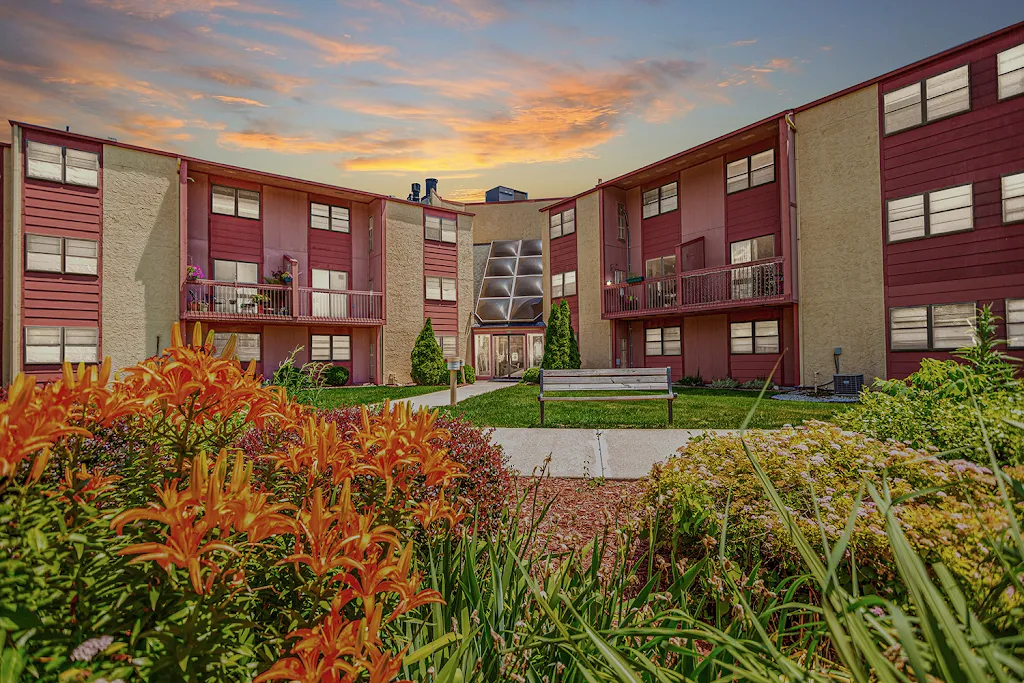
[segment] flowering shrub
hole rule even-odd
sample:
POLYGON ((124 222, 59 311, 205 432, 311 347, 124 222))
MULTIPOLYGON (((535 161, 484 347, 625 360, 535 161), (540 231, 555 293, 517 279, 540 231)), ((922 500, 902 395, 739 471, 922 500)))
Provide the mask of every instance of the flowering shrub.
MULTIPOLYGON (((892 498, 936 486, 935 491, 905 499, 895 509, 910 544, 928 563, 943 562, 961 582, 975 607, 992 598, 997 604, 989 610, 1004 614, 1023 602, 1010 591, 993 597, 987 593, 1002 579, 1003 571, 989 544, 990 538, 1000 539, 1010 522, 997 494, 995 480, 988 469, 964 460, 939 460, 932 451, 912 449, 901 444, 884 442, 817 421, 803 427, 747 432, 745 442, 777 489, 798 528, 827 556, 821 546, 823 533, 832 548, 840 537, 864 480, 889 489, 892 498)), ((649 514, 662 513, 658 544, 675 557, 701 558, 717 545, 728 505, 727 555, 747 573, 799 574, 801 559, 785 527, 769 503, 738 437, 703 436, 688 443, 665 466, 654 470, 641 499, 649 514)), ((901 601, 908 597, 898 577, 883 520, 874 503, 866 496, 859 510, 850 545, 861 590, 901 601)), ((849 555, 845 575, 850 577, 849 555)))
POLYGON ((0 576, 0 659, 5 679, 114 680, 210 680, 391 681, 400 671, 409 642, 407 615, 443 598, 422 586, 413 539, 432 539, 461 524, 465 512, 455 499, 464 468, 437 445, 451 438, 427 411, 413 415, 405 403, 371 414, 363 410, 342 439, 336 424, 289 400, 281 387, 265 387, 233 359, 233 341, 216 357, 198 325, 188 345, 175 324, 170 349, 127 370, 123 379, 111 382, 109 359, 99 368, 65 366, 62 380, 38 388, 32 377, 18 376, 0 407, 0 547, 5 549, 0 576), (240 437, 253 431, 289 436, 266 441, 258 455, 233 447, 240 437), (123 445, 111 435, 129 435, 123 445))

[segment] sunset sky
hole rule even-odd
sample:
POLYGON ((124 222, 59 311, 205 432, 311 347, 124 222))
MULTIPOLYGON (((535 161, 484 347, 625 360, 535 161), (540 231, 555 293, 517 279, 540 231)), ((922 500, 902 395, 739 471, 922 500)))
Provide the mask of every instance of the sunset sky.
POLYGON ((670 0, 293 0, 0 0, 0 117, 22 120, 243 166, 405 197, 410 182, 436 175, 445 197, 472 200, 494 185, 506 184, 539 197, 566 195, 777 112, 795 106, 1023 19, 1020 0, 964 2, 945 0, 831 2, 685 2, 670 0))

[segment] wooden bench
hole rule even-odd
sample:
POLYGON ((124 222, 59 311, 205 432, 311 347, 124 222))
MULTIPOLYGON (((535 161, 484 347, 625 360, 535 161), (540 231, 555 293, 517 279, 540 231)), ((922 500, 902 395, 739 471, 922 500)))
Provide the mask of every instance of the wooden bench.
POLYGON ((540 424, 544 425, 544 403, 550 401, 616 401, 639 400, 666 400, 668 405, 668 423, 672 424, 673 408, 673 400, 677 397, 672 388, 671 368, 594 369, 566 370, 540 370, 540 391, 538 396, 540 411, 540 424), (576 396, 548 396, 545 392, 568 392, 566 391, 613 392, 618 395, 576 396), (657 391, 657 394, 624 394, 625 391, 657 391))

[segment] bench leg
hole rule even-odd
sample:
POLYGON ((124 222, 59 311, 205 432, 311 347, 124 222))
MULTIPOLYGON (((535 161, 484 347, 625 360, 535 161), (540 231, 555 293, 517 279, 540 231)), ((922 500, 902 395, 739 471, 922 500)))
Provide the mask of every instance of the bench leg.
POLYGON ((673 401, 674 400, 670 399, 667 401, 668 405, 668 423, 670 426, 673 422, 673 401))
POLYGON ((544 411, 545 409, 543 400, 539 402, 540 410, 540 425, 543 426, 544 424, 544 411))

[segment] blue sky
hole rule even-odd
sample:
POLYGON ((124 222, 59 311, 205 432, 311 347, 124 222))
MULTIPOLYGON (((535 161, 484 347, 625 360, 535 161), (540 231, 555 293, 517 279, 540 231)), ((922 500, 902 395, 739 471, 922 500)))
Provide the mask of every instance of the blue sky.
POLYGON ((0 0, 0 115, 220 161, 403 197, 410 182, 438 176, 443 196, 473 200, 495 184, 511 185, 536 197, 567 195, 736 128, 1024 19, 1020 0, 965 3, 944 0, 690 3, 670 0, 307 0, 0 0))

